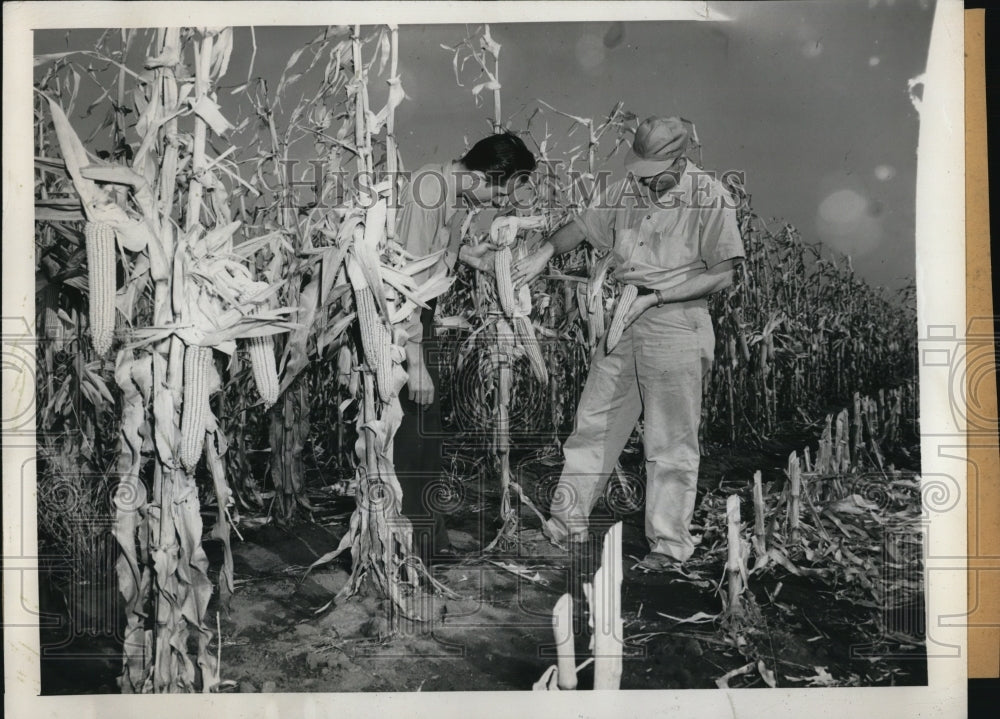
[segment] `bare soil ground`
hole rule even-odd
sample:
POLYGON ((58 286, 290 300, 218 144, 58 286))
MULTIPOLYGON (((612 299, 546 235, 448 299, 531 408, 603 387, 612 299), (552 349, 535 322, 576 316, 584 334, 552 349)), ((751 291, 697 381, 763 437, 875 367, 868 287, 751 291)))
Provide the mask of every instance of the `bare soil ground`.
MULTIPOLYGON (((286 527, 270 525, 243 531, 244 541, 234 540, 236 590, 228 610, 219 610, 223 675, 233 692, 527 690, 554 661, 550 610, 567 586, 569 558, 538 535, 538 518, 522 506, 520 544, 508 553, 480 553, 495 534, 499 494, 489 481, 470 481, 462 484, 462 500, 449 519, 450 535, 461 557, 432 571, 454 596, 427 596, 419 609, 429 622, 389 624, 383 601, 368 595, 330 602, 348 578, 349 556, 303 576, 306 567, 338 543, 353 503, 348 497, 315 500, 313 521, 286 527)), ((891 609, 858 604, 827 579, 795 576, 778 568, 750 580, 755 625, 745 628, 759 657, 780 686, 862 686, 926 684, 926 660, 922 637, 922 603, 891 609)), ((685 574, 646 574, 632 567, 646 552, 641 510, 624 516, 625 575, 622 587, 626 645, 622 689, 714 688, 719 677, 748 663, 746 653, 735 646, 718 622, 678 623, 698 613, 717 615, 723 606, 715 588, 725 569, 721 562, 694 562, 685 574)), ((113 693, 121 658, 112 617, 99 621, 77 607, 74 621, 66 623, 67 604, 81 604, 64 593, 43 592, 43 608, 50 626, 43 630, 43 694, 113 693)), ((704 460, 695 530, 706 527, 705 514, 716 509, 726 493, 746 491, 747 468, 768 458, 716 454, 704 460)), ((755 669, 732 678, 730 686, 766 686, 762 674, 755 669)), ((557 466, 521 478, 529 494, 540 489, 557 466)), ((105 607, 116 602, 106 597, 88 600, 91 614, 110 614, 105 607)), ((586 632, 577 642, 580 661, 588 656, 586 632)), ((205 543, 216 567, 220 556, 218 544, 205 543)), ((580 674, 581 690, 593 679, 586 668, 580 674)), ((774 461, 764 480, 781 478, 774 461)))

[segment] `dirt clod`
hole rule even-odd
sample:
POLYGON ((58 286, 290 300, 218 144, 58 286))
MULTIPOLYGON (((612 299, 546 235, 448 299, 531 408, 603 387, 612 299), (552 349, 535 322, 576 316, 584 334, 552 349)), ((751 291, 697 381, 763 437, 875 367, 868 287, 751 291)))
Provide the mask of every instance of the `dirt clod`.
POLYGON ((307 623, 295 625, 294 632, 301 637, 313 636, 319 633, 319 629, 315 625, 307 623))
POLYGON ((368 620, 361 626, 360 631, 362 636, 370 638, 381 638, 389 635, 389 624, 386 618, 382 615, 378 615, 368 620))
POLYGON ((689 639, 685 642, 684 649, 685 655, 696 656, 702 656, 704 653, 701 643, 694 639, 689 639))

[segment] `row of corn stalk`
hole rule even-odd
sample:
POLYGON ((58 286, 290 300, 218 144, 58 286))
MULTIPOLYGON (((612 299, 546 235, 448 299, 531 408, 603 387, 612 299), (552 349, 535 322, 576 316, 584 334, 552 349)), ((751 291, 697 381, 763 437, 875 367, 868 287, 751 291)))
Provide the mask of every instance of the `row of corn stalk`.
POLYGON ((728 188, 742 202, 738 214, 747 256, 733 287, 711 300, 717 335, 716 362, 706 398, 706 410, 715 438, 735 443, 767 438, 795 423, 824 411, 830 406, 850 402, 854 393, 870 394, 902 384, 916 376, 916 318, 911 286, 892 296, 884 289, 870 286, 854 274, 850 257, 841 257, 804 241, 798 231, 788 224, 775 231, 751 209, 744 187, 734 182, 728 188))
MULTIPOLYGON (((302 187, 286 176, 268 186, 264 173, 285 174, 293 135, 308 123, 310 135, 330 143, 324 173, 343 158, 354 158, 356 174, 375 171, 375 135, 387 127, 388 169, 398 169, 392 114, 403 96, 399 83, 397 28, 383 28, 366 38, 355 28, 330 28, 291 58, 279 85, 287 86, 304 73, 289 74, 307 49, 312 53, 309 69, 326 60, 321 90, 292 109, 285 138, 277 136, 273 98, 251 75, 237 91, 255 92, 253 107, 268 145, 267 153, 246 157, 253 144, 235 142, 247 120, 235 127, 221 113, 217 91, 233 50, 232 29, 167 29, 125 36, 148 45, 143 70, 130 70, 121 53, 130 111, 138 117, 128 152, 109 160, 87 152, 59 103, 41 90, 58 140, 59 153, 38 158, 39 171, 68 177, 58 197, 38 196, 39 218, 81 239, 87 248, 89 327, 95 353, 112 355, 121 411, 115 534, 122 550, 117 573, 127 612, 122 691, 210 691, 220 686, 218 661, 209 648, 213 635, 206 616, 212 591, 202 537, 198 480, 207 476, 218 513, 212 535, 224 543, 224 560, 218 580, 223 602, 233 590, 229 538, 235 506, 225 473, 229 431, 245 417, 275 404, 272 421, 294 431, 272 432, 273 445, 283 448, 270 470, 277 474, 303 441, 301 396, 288 407, 289 390, 312 360, 337 353, 350 403, 357 406, 357 508, 339 551, 350 547, 355 569, 345 593, 357 591, 367 579, 406 613, 403 584, 416 585, 415 567, 409 562, 409 524, 399 515, 400 491, 392 469, 392 442, 401 414, 397 395, 404 382, 401 320, 449 286, 441 275, 420 286, 411 279, 429 260, 409 256, 393 241, 395 177, 364 192, 357 183, 327 183, 309 206, 291 191, 302 187), (241 352, 247 356, 260 400, 254 407, 232 407, 220 391, 241 352), (377 61, 390 68, 388 101, 379 113, 370 109, 369 82, 377 61), (325 132, 332 118, 343 121, 336 138, 325 132), (245 165, 255 169, 249 181, 240 173, 245 165), (273 339, 278 334, 288 335, 276 350, 273 339), (325 101, 343 106, 333 113, 325 101), (376 47, 366 62, 365 47, 376 47)), ((35 60, 58 64, 57 73, 76 72, 72 52, 35 60)), ((279 495, 296 502, 297 488, 278 478, 279 495)))
MULTIPOLYGON (((38 216, 50 228, 89 245, 91 328, 96 351, 117 347, 115 378, 123 398, 118 535, 122 545, 122 582, 130 613, 125 689, 211 687, 213 673, 204 619, 207 563, 199 544, 196 476, 208 473, 218 512, 216 533, 227 545, 221 588, 225 596, 232 576, 227 546, 233 498, 226 479, 227 455, 244 454, 249 445, 231 441, 246 418, 259 416, 257 407, 235 406, 212 388, 233 384, 242 345, 260 381, 260 403, 274 402, 271 474, 285 515, 301 500, 301 465, 294 464, 308 430, 308 394, 288 392, 313 360, 330 357, 344 401, 338 403, 339 429, 353 416, 359 441, 354 467, 359 509, 346 540, 355 558, 354 590, 368 576, 403 604, 397 577, 407 575, 405 522, 399 521, 391 463, 401 340, 392 327, 406 312, 447 287, 416 288, 405 278, 412 261, 392 242, 395 183, 390 181, 362 198, 356 186, 326 180, 353 158, 355 173, 398 165, 392 110, 402 100, 395 29, 387 28, 362 39, 359 28, 330 28, 291 57, 274 94, 251 73, 236 89, 250 99, 256 122, 230 123, 221 115, 214 87, 227 70, 233 40, 230 30, 161 30, 154 34, 124 33, 109 113, 113 151, 97 157, 87 153, 58 106, 44 96, 57 132, 61 157, 40 152, 39 172, 68 179, 73 191, 38 194, 38 216), (323 162, 312 203, 302 202, 302 182, 287 174, 296 141, 313 139, 323 162), (376 65, 390 68, 386 107, 372 113, 367 90, 376 65), (280 100, 310 72, 322 74, 319 90, 286 111, 280 100), (199 681, 183 649, 188 625, 197 631, 199 681), (128 69, 125 49, 148 41, 143 70, 128 69), (156 588, 156 629, 146 629, 140 616, 156 588), (133 142, 127 142, 126 109, 138 115, 133 142), (347 331, 363 313, 365 333, 358 337, 347 331), (259 142, 235 143, 247 131, 256 131, 259 142), (386 148, 384 164, 374 164, 376 145, 386 148), (280 363, 273 350, 266 346, 277 334, 280 363), (92 223, 83 234, 74 223, 85 218, 92 223), (217 150, 219 138, 229 138, 232 148, 217 150), (215 362, 230 358, 225 372, 215 362), (276 393, 274 371, 283 378, 276 393)), ((770 263, 775 236, 753 228, 757 217, 744 213, 750 261, 738 287, 717 315, 721 348, 739 347, 744 363, 731 351, 727 406, 715 377, 710 407, 716 420, 728 412, 732 434, 765 433, 777 420, 830 395, 824 387, 852 388, 883 377, 887 358, 907 356, 905 313, 873 303, 870 289, 822 258, 779 280, 770 263), (810 331, 829 326, 815 319, 834 306, 854 312, 829 321, 838 334, 818 362, 799 356, 793 372, 786 369, 785 322, 746 337, 777 306, 767 292, 784 292, 782 306, 804 311, 810 331), (882 306, 883 315, 863 323, 863 309, 882 306), (867 332, 846 343, 841 334, 857 325, 867 332)), ((577 358, 594 346, 617 291, 602 275, 603 261, 581 251, 562 259, 530 293, 545 355, 577 358)), ((502 485, 508 489, 512 385, 511 332, 490 332, 496 377, 477 400, 489 407, 502 485)), ((542 161, 530 215, 544 215, 549 230, 577 208, 569 181, 551 159, 551 132, 535 143, 542 161)), ((593 176, 599 139, 609 129, 617 152, 634 118, 616 105, 603 124, 573 120, 589 137, 566 154, 593 176)), ((552 438, 574 411, 578 371, 550 375, 552 438)), ((454 300, 474 305, 502 331, 491 279, 480 278, 476 291, 454 300)), ((494 129, 500 129, 498 46, 486 32, 482 65, 494 94, 494 129)), ((72 82, 78 67, 66 53, 40 59, 72 82)), ((522 234, 519 252, 544 236, 538 227, 522 234)), ((789 236, 786 251, 808 254, 789 236)))
MULTIPOLYGON (((40 158, 39 167, 70 179, 63 189, 64 222, 84 222, 89 327, 95 353, 104 357, 115 347, 113 366, 122 411, 118 447, 115 533, 120 549, 117 583, 126 603, 127 623, 120 685, 123 692, 209 691, 219 685, 219 667, 209 645, 213 637, 206 614, 212 593, 207 556, 201 546, 202 526, 196 469, 204 456, 219 510, 213 534, 223 542, 225 559, 218 583, 223 600, 232 591, 232 562, 229 545, 231 495, 220 457, 227 447, 209 400, 221 381, 215 354, 234 355, 240 342, 252 356, 262 397, 277 387, 273 352, 268 359, 269 336, 287 329, 284 310, 266 308, 273 288, 255 281, 232 244, 239 222, 232 222, 219 177, 218 158, 209 158, 208 136, 225 133, 228 124, 218 111, 214 86, 227 69, 232 49, 231 29, 172 29, 125 37, 148 41, 143 71, 135 72, 118 62, 131 79, 130 103, 136 115, 136 148, 109 161, 89 154, 57 101, 45 95, 58 146, 58 156, 40 158), (193 639, 197 648, 192 657, 188 641, 193 639)), ((125 79, 121 74, 116 113, 124 113, 125 79)), ((115 122, 115 140, 124 143, 124 129, 115 122)))
MULTIPOLYGON (((104 565, 102 554, 107 544, 111 483, 106 477, 114 464, 109 460, 116 434, 113 417, 114 401, 100 365, 81 336, 86 328, 86 251, 80 236, 61 222, 48 222, 37 225, 35 253, 36 261, 35 314, 39 337, 45 340, 37 345, 36 426, 39 547, 42 555, 61 557, 56 568, 73 583, 94 581, 104 565)), ((34 194, 39 201, 38 215, 60 221, 67 211, 78 212, 78 203, 69 206, 60 196, 69 179, 65 175, 40 168, 35 172, 34 194)), ((81 73, 60 73, 53 62, 39 79, 39 86, 66 104, 69 113, 77 106, 81 73)), ((45 96, 34 96, 35 156, 50 156, 54 140, 45 96)), ((118 135, 118 112, 110 120, 118 135)), ((72 613, 78 610, 70 602, 67 608, 72 613)))

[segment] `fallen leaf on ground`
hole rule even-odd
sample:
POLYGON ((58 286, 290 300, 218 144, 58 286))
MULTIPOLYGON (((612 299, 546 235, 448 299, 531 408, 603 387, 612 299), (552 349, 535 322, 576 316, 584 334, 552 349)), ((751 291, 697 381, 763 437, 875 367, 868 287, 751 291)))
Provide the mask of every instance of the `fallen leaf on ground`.
POLYGON ((798 677, 788 676, 787 680, 804 682, 810 686, 824 686, 829 687, 834 686, 838 686, 838 682, 826 669, 826 667, 816 666, 812 667, 816 670, 816 675, 811 677, 798 677))
POLYGON ((678 618, 661 612, 657 612, 658 615, 676 622, 679 624, 688 623, 697 624, 710 622, 719 618, 722 614, 711 615, 700 611, 689 617, 685 618, 678 618))

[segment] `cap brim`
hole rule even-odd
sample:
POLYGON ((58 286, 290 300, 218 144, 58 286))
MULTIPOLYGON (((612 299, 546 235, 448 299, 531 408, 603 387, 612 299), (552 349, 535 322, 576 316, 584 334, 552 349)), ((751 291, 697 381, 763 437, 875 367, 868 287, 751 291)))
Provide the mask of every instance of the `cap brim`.
POLYGON ((625 159, 625 166, 627 170, 637 177, 642 178, 655 176, 671 168, 676 163, 676 158, 669 160, 649 160, 641 158, 631 149, 625 159))

